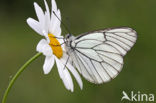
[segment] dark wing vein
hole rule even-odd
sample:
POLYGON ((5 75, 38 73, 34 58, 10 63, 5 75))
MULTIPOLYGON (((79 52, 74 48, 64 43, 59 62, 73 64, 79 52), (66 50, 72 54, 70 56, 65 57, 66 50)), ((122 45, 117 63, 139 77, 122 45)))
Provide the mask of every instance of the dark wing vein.
POLYGON ((93 49, 93 50, 98 51, 107 52, 105 53, 110 53, 122 56, 121 54, 113 52, 102 50, 93 49))
MULTIPOLYGON (((117 50, 120 54, 122 54, 120 50, 119 50, 115 47, 112 45, 105 42, 105 44, 106 44, 112 47, 117 50)), ((125 49, 121 47, 121 48, 125 50, 125 49)), ((120 47, 119 44, 118 46, 120 47)))
POLYGON ((91 60, 93 60, 98 62, 100 62, 94 59, 89 57, 80 51, 76 49, 75 48, 76 51, 85 56, 91 60))
POLYGON ((132 33, 136 34, 137 33, 133 31, 131 32, 107 32, 107 31, 103 33, 124 33, 132 37, 137 37, 129 34, 127 33, 132 33))
POLYGON ((90 59, 91 63, 93 66, 98 75, 103 82, 104 82, 104 81, 99 73, 94 65, 93 65, 92 60, 91 61, 90 59))
POLYGON ((103 42, 103 41, 95 39, 84 39, 80 40, 77 42, 74 43, 77 44, 80 42, 88 40, 92 40, 96 41, 103 42))
POLYGON ((128 44, 120 40, 119 39, 112 36, 107 35, 107 37, 109 37, 113 38, 117 40, 130 47, 130 48, 132 47, 128 44))
POLYGON ((123 64, 114 59, 111 58, 98 52, 96 53, 99 54, 103 56, 116 62, 122 65, 123 65, 123 64))
MULTIPOLYGON (((104 62, 112 67, 119 73, 119 72, 114 66, 107 62, 103 60, 102 57, 101 58, 103 61, 100 63, 104 62)), ((98 54, 100 55, 99 52, 98 54)))
MULTIPOLYGON (((117 43, 113 41, 108 40, 106 41, 111 42, 117 45, 124 50, 126 51, 128 50, 117 43)), ((115 48, 113 45, 112 46, 115 48)), ((107 42, 107 44, 108 44, 108 43, 107 42)), ((110 45, 111 45, 111 44, 110 43, 110 45)), ((119 51, 120 51, 120 50, 119 49, 119 51)))
MULTIPOLYGON (((131 40, 122 36, 115 33, 111 33, 114 35, 120 37, 129 41, 133 43, 135 42, 131 40)), ((104 34, 108 36, 110 35, 108 34, 104 34)))
MULTIPOLYGON (((92 79, 98 81, 91 68, 92 75, 93 74, 95 78, 96 79, 92 79)), ((88 66, 88 64, 84 59, 84 61, 88 66)), ((82 58, 83 58, 80 54, 79 56, 82 58)), ((88 59, 91 61, 89 58, 88 59)))
MULTIPOLYGON (((78 63, 82 62, 80 63, 86 68, 83 62, 82 61, 76 53, 74 53, 76 57, 77 57, 80 62, 78 63)), ((94 76, 93 78, 92 76, 87 69, 86 70, 87 72, 90 77, 94 80, 94 76)), ((81 71, 82 71, 81 65, 80 67, 81 71)), ((83 74, 83 73, 82 72, 82 74, 83 74)))

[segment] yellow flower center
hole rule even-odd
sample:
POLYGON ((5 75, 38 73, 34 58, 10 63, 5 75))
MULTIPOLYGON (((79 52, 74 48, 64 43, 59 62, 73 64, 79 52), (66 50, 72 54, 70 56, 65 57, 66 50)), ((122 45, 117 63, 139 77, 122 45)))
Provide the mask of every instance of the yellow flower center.
POLYGON ((49 46, 50 45, 51 46, 53 53, 56 57, 60 59, 63 55, 63 51, 59 42, 55 37, 53 34, 48 34, 48 36, 50 40, 49 46))

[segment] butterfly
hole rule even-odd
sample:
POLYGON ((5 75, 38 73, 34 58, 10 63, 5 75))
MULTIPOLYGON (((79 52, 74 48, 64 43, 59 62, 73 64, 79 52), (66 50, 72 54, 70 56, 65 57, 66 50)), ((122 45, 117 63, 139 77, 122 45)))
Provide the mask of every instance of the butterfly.
POLYGON ((87 80, 93 83, 98 84, 99 84, 110 81, 114 78, 119 74, 123 67, 124 61, 123 63, 123 58, 126 54, 133 46, 135 43, 137 39, 137 35, 136 31, 131 28, 127 27, 122 27, 118 28, 111 28, 100 30, 85 33, 75 37, 74 35, 68 34, 65 38, 65 48, 69 56, 69 60, 71 60, 73 66, 76 67, 80 74, 87 80))

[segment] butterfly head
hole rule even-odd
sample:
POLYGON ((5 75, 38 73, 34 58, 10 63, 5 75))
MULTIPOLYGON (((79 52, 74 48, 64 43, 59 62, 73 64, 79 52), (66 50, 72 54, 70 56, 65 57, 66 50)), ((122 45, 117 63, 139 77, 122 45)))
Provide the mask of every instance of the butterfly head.
POLYGON ((76 38, 72 35, 70 34, 67 34, 65 37, 66 43, 65 41, 67 51, 70 51, 74 48, 72 44, 75 43, 72 41, 76 38))
POLYGON ((69 34, 68 34, 64 37, 67 39, 68 39, 73 35, 69 34))
POLYGON ((73 40, 73 36, 71 34, 67 34, 65 37, 66 41, 66 44, 69 45, 71 44, 69 43, 73 40))

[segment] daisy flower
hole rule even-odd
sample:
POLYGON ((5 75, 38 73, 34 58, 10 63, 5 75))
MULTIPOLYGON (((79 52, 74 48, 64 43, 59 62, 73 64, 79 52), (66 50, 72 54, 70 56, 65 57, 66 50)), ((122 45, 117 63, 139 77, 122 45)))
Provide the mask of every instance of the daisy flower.
POLYGON ((35 31, 39 34, 45 38, 41 40, 40 40, 37 46, 36 50, 39 52, 43 53, 44 56, 45 54, 45 61, 43 67, 44 74, 48 74, 51 71, 54 64, 56 61, 56 63, 60 77, 62 80, 65 86, 68 90, 73 91, 73 82, 70 74, 69 71, 72 73, 79 85, 81 89, 83 85, 80 76, 76 70, 71 64, 72 63, 67 62, 68 58, 68 56, 65 51, 64 46, 65 45, 60 45, 64 42, 61 35, 61 29, 60 24, 62 23, 58 20, 60 19, 61 21, 61 14, 59 9, 57 9, 57 6, 55 0, 51 0, 52 6, 51 14, 47 3, 45 0, 44 1, 46 10, 45 13, 37 3, 34 3, 34 6, 38 20, 39 21, 32 19, 34 18, 28 18, 27 21, 28 25, 35 31), (58 18, 54 15, 56 14, 58 17, 58 18), (55 13, 55 14, 53 13, 54 11, 55 13))

